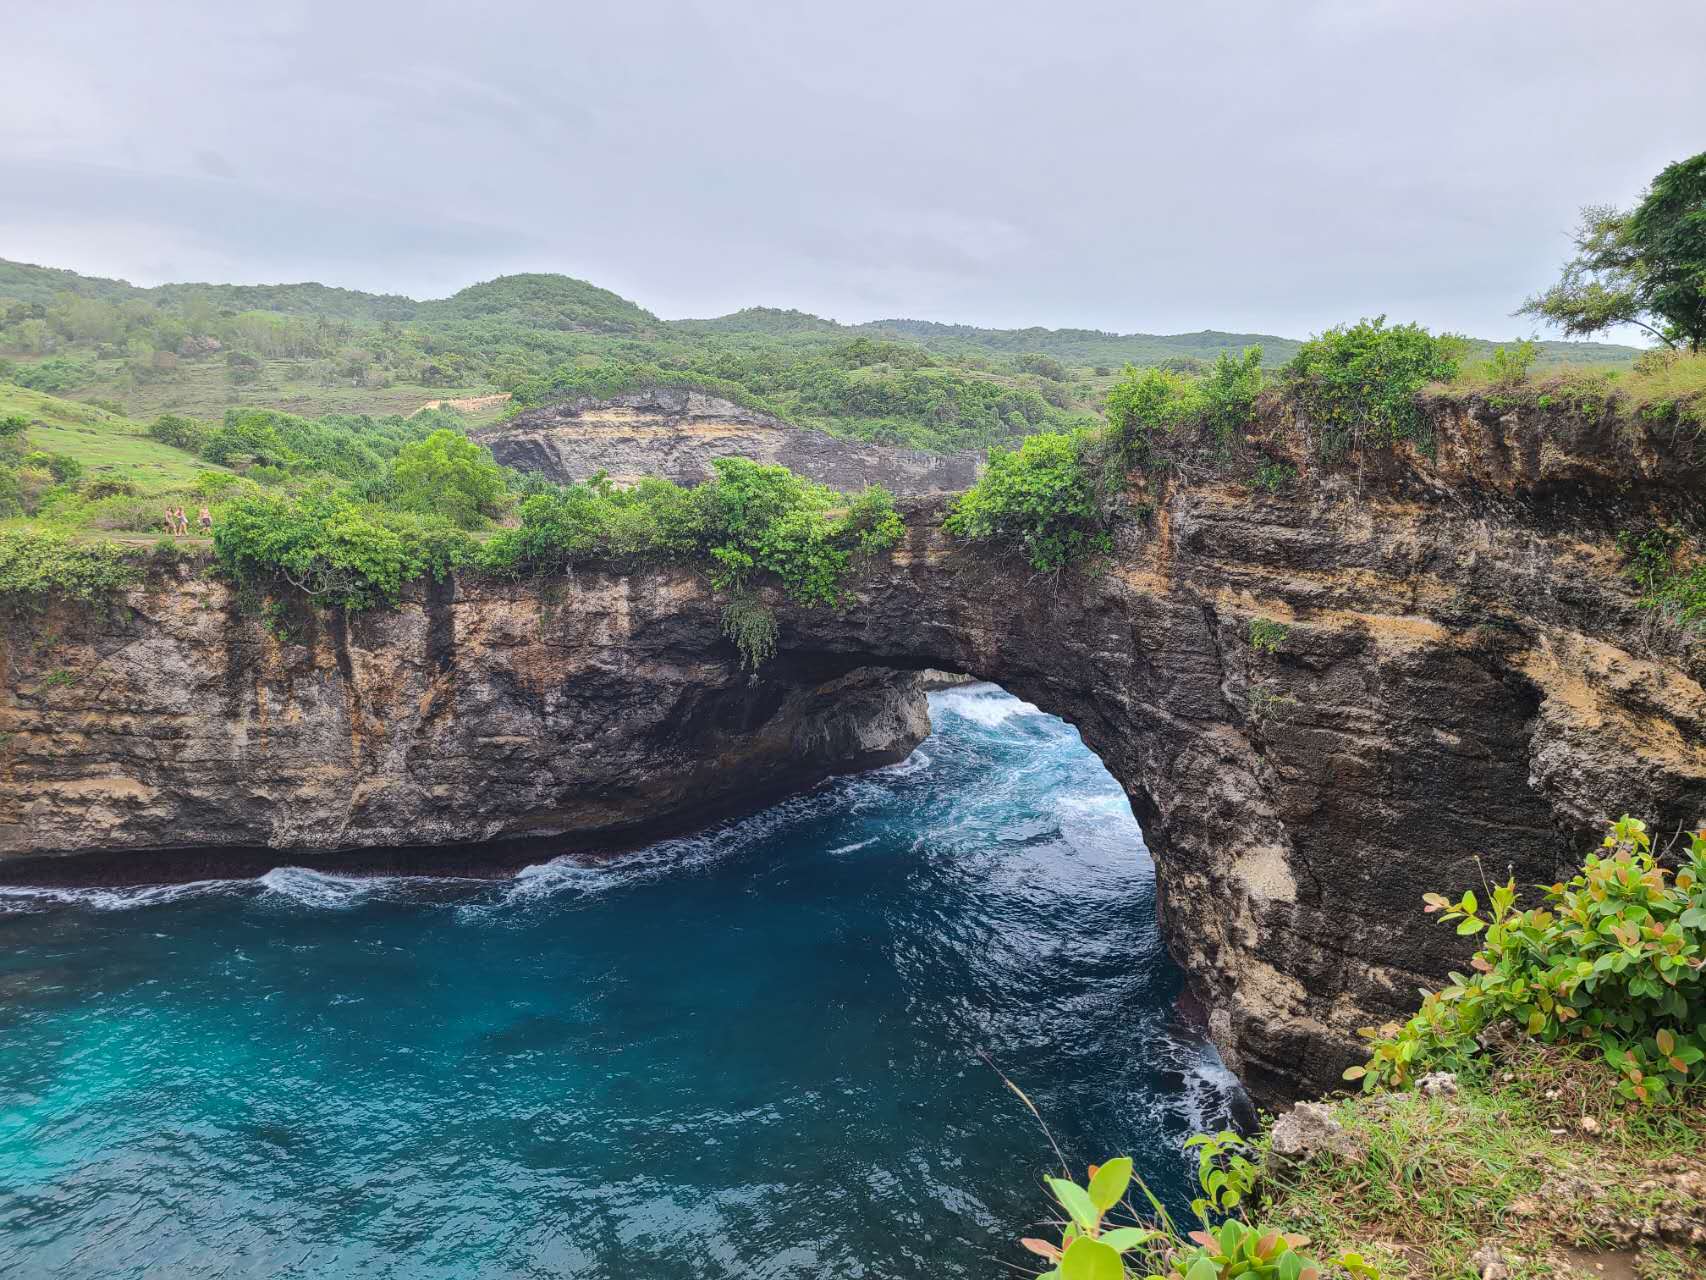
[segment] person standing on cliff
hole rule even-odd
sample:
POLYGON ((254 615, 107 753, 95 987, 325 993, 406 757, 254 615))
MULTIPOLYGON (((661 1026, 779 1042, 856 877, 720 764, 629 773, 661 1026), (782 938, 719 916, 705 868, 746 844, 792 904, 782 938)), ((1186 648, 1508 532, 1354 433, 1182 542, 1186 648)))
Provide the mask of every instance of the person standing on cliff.
POLYGON ((212 527, 212 521, 210 509, 204 504, 199 510, 199 523, 200 531, 203 536, 210 536, 212 527))

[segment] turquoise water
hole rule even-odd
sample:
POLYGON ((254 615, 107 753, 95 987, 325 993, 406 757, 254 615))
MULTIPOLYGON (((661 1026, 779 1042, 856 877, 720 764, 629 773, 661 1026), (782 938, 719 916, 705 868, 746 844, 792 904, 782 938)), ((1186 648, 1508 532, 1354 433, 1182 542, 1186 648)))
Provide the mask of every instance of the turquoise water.
POLYGON ((1151 865, 1122 793, 1069 727, 988 685, 932 695, 936 732, 906 764, 845 780, 700 837, 666 842, 600 868, 552 860, 505 881, 340 878, 292 868, 255 879, 144 890, 0 890, 0 1275, 168 1276, 709 1278, 854 1277, 931 1280, 1008 1275, 1015 1240, 1043 1211, 1037 1180, 1052 1161, 1045 1137, 977 1053, 982 1049, 1032 1096, 1074 1162, 1129 1152, 1168 1195, 1182 1195, 1186 1132, 1224 1121, 1233 1096, 1226 1074, 1174 1012, 1180 982, 1157 937, 1151 865))

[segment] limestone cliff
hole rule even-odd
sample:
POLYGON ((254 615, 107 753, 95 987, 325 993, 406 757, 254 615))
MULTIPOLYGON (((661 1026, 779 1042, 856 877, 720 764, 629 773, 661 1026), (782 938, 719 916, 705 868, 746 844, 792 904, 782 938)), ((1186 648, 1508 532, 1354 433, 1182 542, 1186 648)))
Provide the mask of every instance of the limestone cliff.
MULTIPOLYGON (((397 612, 319 624, 287 641, 237 611, 225 589, 198 579, 154 583, 105 615, 58 610, 10 624, 0 707, 0 848, 139 850, 167 843, 290 847, 467 841, 559 832, 585 842, 702 818, 706 802, 763 779, 792 786, 786 759, 803 738, 827 742, 817 760, 843 755, 852 727, 814 729, 813 710, 856 683, 888 724, 908 716, 864 670, 941 668, 991 679, 1075 724, 1127 791, 1158 861, 1164 935, 1208 1008, 1214 1039, 1249 1086, 1267 1098, 1331 1082, 1355 1053, 1354 1028, 1413 1007, 1415 988, 1462 959, 1463 942, 1416 910, 1421 892, 1480 886, 1485 875, 1549 882, 1576 861, 1602 821, 1627 808, 1666 830, 1706 818, 1706 656, 1697 641, 1652 635, 1613 540, 1635 501, 1698 502, 1699 466, 1656 433, 1538 418, 1458 402, 1433 406, 1438 459, 1386 454, 1309 475, 1308 424, 1278 422, 1251 446, 1307 472, 1293 491, 1275 496, 1211 471, 1135 492, 1110 556, 1083 571, 1048 579, 943 534, 944 499, 911 502, 905 544, 862 572, 847 610, 803 610, 778 601, 780 653, 755 683, 739 671, 708 582, 688 569, 608 566, 540 586, 465 581, 416 594, 397 612)), ((29 859, 0 874, 43 874, 29 859)))
POLYGON ((881 446, 798 428, 702 392, 661 388, 601 400, 577 399, 524 412, 510 421, 474 432, 501 464, 542 473, 560 483, 582 481, 601 470, 624 485, 650 475, 693 485, 710 476, 712 459, 736 455, 786 466, 797 473, 849 493, 878 484, 899 495, 964 490, 976 481, 982 455, 969 453, 941 455, 881 446))
POLYGON ((930 730, 922 677, 906 671, 844 668, 811 681, 752 681, 702 629, 703 585, 689 577, 638 581, 595 574, 538 591, 423 590, 397 609, 345 618, 305 612, 281 623, 241 611, 230 588, 189 572, 152 580, 109 610, 62 608, 12 622, 0 659, 6 694, 0 710, 0 854, 102 853, 101 876, 147 879, 167 862, 152 851, 202 849, 194 865, 218 873, 220 851, 288 850, 304 855, 374 846, 427 846, 552 837, 552 847, 617 846, 699 825, 811 786, 829 775, 903 760, 930 730))

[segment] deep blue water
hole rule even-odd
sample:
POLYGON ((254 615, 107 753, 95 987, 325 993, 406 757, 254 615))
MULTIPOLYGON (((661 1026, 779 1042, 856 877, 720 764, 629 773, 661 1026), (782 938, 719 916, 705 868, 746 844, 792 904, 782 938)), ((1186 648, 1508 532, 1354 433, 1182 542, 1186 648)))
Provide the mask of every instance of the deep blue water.
POLYGON ((982 1048, 1033 1098, 1075 1163, 1129 1152, 1165 1194, 1182 1194, 1185 1134, 1223 1121, 1232 1097, 1226 1075, 1174 1012, 1180 982, 1157 937, 1151 864, 1121 791, 1068 726, 987 685, 932 696, 936 732, 905 765, 844 780, 701 837, 666 842, 600 868, 557 859, 503 881, 342 878, 292 868, 252 880, 141 890, 0 890, 0 1275, 29 1276, 574 1277, 615 1279, 852 1277, 933 1280, 1007 1275, 1015 1238, 1042 1214, 1047 1139, 977 1053, 982 1048))

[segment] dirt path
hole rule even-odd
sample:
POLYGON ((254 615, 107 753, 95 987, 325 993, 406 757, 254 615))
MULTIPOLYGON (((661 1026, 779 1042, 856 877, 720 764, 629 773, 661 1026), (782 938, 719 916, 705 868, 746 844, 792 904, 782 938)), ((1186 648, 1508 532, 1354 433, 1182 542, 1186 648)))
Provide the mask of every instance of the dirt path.
POLYGON ((464 413, 477 413, 506 404, 511 400, 511 393, 495 393, 490 395, 482 396, 432 400, 424 403, 416 410, 415 414, 439 407, 448 407, 464 413))

